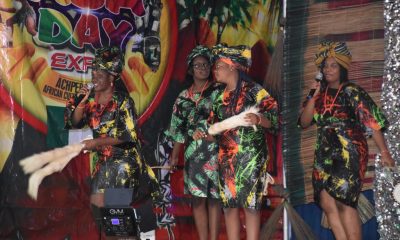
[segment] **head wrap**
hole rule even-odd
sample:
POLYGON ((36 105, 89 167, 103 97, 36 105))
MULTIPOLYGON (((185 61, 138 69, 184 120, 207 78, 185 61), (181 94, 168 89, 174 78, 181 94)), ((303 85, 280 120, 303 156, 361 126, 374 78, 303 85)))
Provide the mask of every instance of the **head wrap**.
POLYGON ((321 65, 327 57, 334 57, 336 60, 338 64, 347 69, 349 69, 352 57, 350 52, 344 42, 337 42, 325 41, 321 43, 320 43, 318 47, 319 49, 317 55, 316 53, 315 64, 319 67, 321 67, 321 65))
POLYGON ((211 61, 211 52, 209 48, 205 46, 201 45, 199 45, 194 48, 193 49, 187 57, 187 65, 190 66, 195 58, 199 56, 205 57, 210 63, 211 61))
POLYGON ((244 45, 232 46, 229 47, 225 44, 218 44, 212 48, 213 60, 214 61, 215 61, 221 58, 225 58, 229 59, 233 62, 240 65, 241 67, 248 68, 251 66, 251 51, 249 47, 244 45))
POLYGON ((99 70, 104 70, 108 72, 113 75, 118 75, 122 72, 124 61, 124 56, 121 52, 119 48, 115 46, 111 47, 105 47, 97 49, 96 49, 93 63, 94 69, 99 70))

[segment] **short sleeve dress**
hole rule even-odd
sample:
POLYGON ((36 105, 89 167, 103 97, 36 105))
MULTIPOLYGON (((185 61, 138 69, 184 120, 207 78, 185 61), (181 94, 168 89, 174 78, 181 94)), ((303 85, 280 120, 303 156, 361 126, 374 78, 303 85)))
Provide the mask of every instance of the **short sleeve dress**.
MULTIPOLYGON (((91 189, 92 193, 102 193, 107 188, 129 188, 138 189, 140 177, 149 183, 150 192, 153 198, 159 200, 160 196, 160 192, 159 185, 154 173, 148 164, 144 160, 140 152, 141 147, 137 135, 135 124, 136 117, 133 100, 126 93, 114 91, 112 98, 106 105, 97 104, 94 95, 90 95, 84 110, 84 117, 77 127, 81 128, 87 125, 93 130, 93 138, 112 137, 125 141, 121 144, 112 146, 110 145, 101 147, 94 151, 94 169, 92 173, 92 178, 91 189)), ((67 103, 65 111, 65 126, 68 130, 72 128, 72 114, 75 109, 77 98, 72 98, 67 103)))
POLYGON ((369 95, 360 87, 351 83, 347 83, 340 89, 327 88, 326 91, 322 91, 316 98, 313 120, 317 127, 317 138, 315 148, 314 165, 312 178, 314 190, 314 197, 316 202, 320 201, 319 197, 321 191, 325 189, 329 194, 337 200, 345 204, 355 208, 357 206, 358 198, 362 188, 362 184, 366 170, 368 159, 368 147, 366 137, 366 133, 383 128, 387 125, 387 121, 382 112, 373 101, 369 95))
POLYGON ((202 92, 192 93, 190 89, 186 89, 180 93, 175 102, 171 119, 170 128, 166 131, 166 135, 170 137, 175 142, 181 143, 185 145, 184 162, 184 192, 193 196, 200 197, 207 197, 219 199, 218 179, 217 144, 203 139, 195 140, 191 137, 197 128, 204 128, 207 122, 212 106, 211 94, 216 90, 216 85, 211 85, 202 92))
MULTIPOLYGON (((257 131, 252 127, 239 127, 225 131, 216 137, 219 148, 218 158, 220 170, 220 191, 222 202, 224 208, 236 208, 240 207, 260 210, 262 201, 263 183, 262 179, 267 170, 268 158, 268 153, 265 135, 265 129, 258 127, 257 131)), ((278 109, 277 102, 271 97, 269 93, 258 84, 250 81, 242 81, 242 86, 237 96, 237 103, 232 110, 230 106, 235 94, 233 91, 227 92, 222 90, 216 93, 217 95, 213 104, 213 109, 210 115, 209 123, 219 122, 242 112, 247 108, 257 106, 263 116, 271 121, 271 128, 267 129, 273 133, 278 130, 278 109)))

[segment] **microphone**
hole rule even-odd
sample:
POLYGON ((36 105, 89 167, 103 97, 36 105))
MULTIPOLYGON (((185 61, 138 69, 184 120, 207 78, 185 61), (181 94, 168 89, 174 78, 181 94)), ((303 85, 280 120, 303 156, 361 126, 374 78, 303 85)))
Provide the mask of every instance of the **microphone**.
MULTIPOLYGON (((323 78, 323 75, 321 71, 318 71, 315 77, 315 81, 317 82, 321 82, 323 78)), ((307 99, 308 99, 312 98, 316 90, 317 89, 310 89, 309 94, 308 92, 307 99)))
MULTIPOLYGON (((84 94, 79 94, 77 98, 76 104, 78 105, 82 100, 85 96, 84 94)), ((91 82, 90 81, 87 85, 87 87, 89 91, 89 92, 93 89, 95 85, 91 82)))

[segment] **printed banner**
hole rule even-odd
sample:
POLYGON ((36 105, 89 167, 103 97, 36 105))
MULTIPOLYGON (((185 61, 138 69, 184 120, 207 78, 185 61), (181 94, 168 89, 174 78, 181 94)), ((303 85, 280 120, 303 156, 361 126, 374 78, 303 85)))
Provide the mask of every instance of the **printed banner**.
POLYGON ((66 100, 72 96, 86 83, 91 80, 91 69, 94 49, 105 46, 117 46, 125 50, 125 65, 121 76, 130 94, 135 101, 138 113, 144 117, 149 117, 143 112, 155 110, 149 108, 150 103, 157 100, 157 92, 163 88, 162 84, 167 85, 170 75, 168 62, 174 59, 175 47, 171 47, 171 43, 176 37, 176 24, 171 22, 174 18, 170 12, 171 9, 167 1, 113 1, 109 0, 91 1, 84 0, 66 1, 61 0, 49 1, 5 1, 0 2, 1 18, 1 43, 0 70, 2 92, 10 94, 1 98, 11 108, 15 109, 18 115, 35 127, 43 132, 47 131, 46 125, 47 121, 46 106, 57 106, 64 107, 66 100), (17 110, 11 104, 19 105, 17 110), (29 95, 29 102, 25 99, 29 95))

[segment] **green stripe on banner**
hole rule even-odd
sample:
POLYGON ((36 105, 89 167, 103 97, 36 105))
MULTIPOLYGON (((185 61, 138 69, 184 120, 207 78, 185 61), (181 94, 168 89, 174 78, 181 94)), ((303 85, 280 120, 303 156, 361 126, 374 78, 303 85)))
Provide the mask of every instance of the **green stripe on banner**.
POLYGON ((307 32, 306 26, 306 22, 308 15, 308 5, 307 1, 288 1, 287 12, 286 39, 284 49, 284 59, 285 65, 283 89, 282 114, 283 125, 282 129, 283 137, 282 152, 285 165, 285 172, 287 187, 290 199, 291 205, 305 204, 305 199, 304 172, 300 155, 300 128, 296 125, 302 99, 302 90, 305 46, 304 41, 306 40, 305 36, 307 32))
POLYGON ((48 133, 46 137, 46 143, 48 148, 50 149, 64 146, 68 144, 68 130, 64 130, 64 107, 58 107, 48 106, 47 108, 48 122, 48 133))

